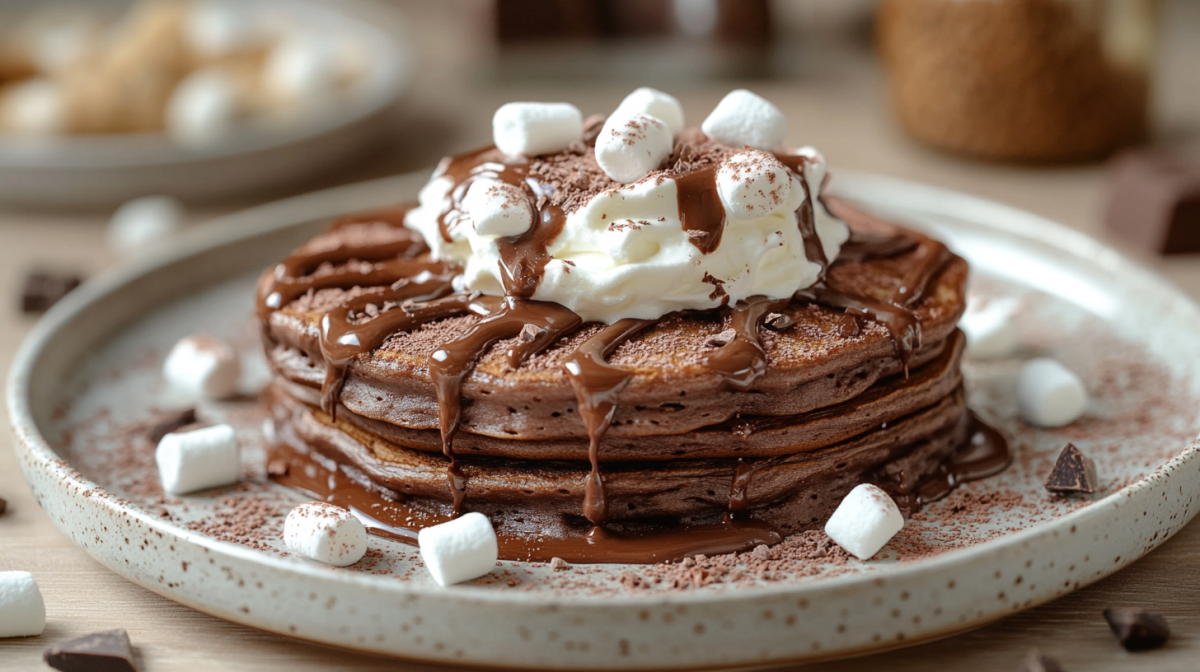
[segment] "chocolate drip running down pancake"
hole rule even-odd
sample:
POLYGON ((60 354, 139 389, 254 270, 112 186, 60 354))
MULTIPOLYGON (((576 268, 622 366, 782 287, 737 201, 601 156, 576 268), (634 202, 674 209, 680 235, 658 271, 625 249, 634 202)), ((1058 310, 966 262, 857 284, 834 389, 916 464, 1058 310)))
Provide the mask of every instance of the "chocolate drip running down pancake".
MULTIPOLYGON (((829 201, 827 206, 851 225, 852 235, 836 262, 829 264, 816 237, 810 197, 796 214, 807 256, 821 263, 820 280, 789 299, 750 298, 718 309, 671 314, 656 320, 623 319, 611 325, 587 323, 561 304, 532 300, 568 204, 531 193, 538 214, 529 232, 500 241, 505 297, 454 291, 452 282, 459 269, 432 260, 423 239, 403 226, 404 208, 346 216, 261 278, 258 305, 267 352, 278 379, 266 396, 281 439, 281 459, 336 467, 347 474, 340 490, 295 476, 281 478, 333 502, 381 496, 404 515, 368 525, 406 540, 405 526, 431 524, 457 512, 475 509, 491 515, 501 531, 570 543, 587 537, 588 550, 556 548, 580 561, 651 561, 675 556, 648 540, 669 534, 676 552, 737 550, 820 524, 849 488, 867 480, 880 484, 910 510, 948 491, 959 479, 984 477, 1006 466, 1009 454, 1003 440, 968 414, 959 369, 963 340, 955 325, 965 305, 966 263, 936 241, 829 201), (621 546, 608 556, 597 548, 621 546)), ((456 182, 449 199, 461 199, 468 183, 480 174, 516 185, 537 184, 543 163, 504 165, 490 149, 451 159, 445 172, 456 182)), ((680 180, 680 211, 715 198, 711 166, 694 157, 687 181, 680 180)), ((812 195, 816 191, 804 181, 803 157, 779 156, 812 195)), ((516 543, 512 557, 540 557, 545 548, 516 543)), ((707 222, 705 237, 720 239, 724 219, 707 222)))

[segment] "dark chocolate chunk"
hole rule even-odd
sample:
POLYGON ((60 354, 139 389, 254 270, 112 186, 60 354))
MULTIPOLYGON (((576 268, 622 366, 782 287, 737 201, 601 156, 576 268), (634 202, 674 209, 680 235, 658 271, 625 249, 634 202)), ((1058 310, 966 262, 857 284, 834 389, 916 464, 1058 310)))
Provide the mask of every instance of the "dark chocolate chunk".
POLYGON ((1035 649, 1031 649, 1027 654, 1020 669, 1020 672, 1063 672, 1063 669, 1055 659, 1048 656, 1035 649))
POLYGON ((1058 494, 1081 493, 1092 493, 1096 491, 1097 478, 1093 460, 1082 454, 1077 447, 1069 442, 1063 449, 1045 483, 1045 489, 1058 494))
POLYGON ((726 345, 736 339, 737 331, 731 328, 727 328, 719 333, 711 336, 705 341, 705 345, 712 347, 721 347, 726 345))
POLYGON ((6 500, 2 498, 0 498, 0 514, 3 514, 5 512, 7 504, 6 500))
POLYGON ((1157 152, 1137 151, 1123 154, 1111 162, 1108 171, 1106 225, 1116 235, 1141 249, 1164 254, 1200 252, 1200 164, 1157 152))
POLYGON ((197 422, 196 416, 194 407, 184 410, 175 412, 159 421, 150 428, 147 433, 151 443, 155 445, 167 434, 171 433, 183 427, 193 424, 197 422))
POLYGON ((59 274, 42 271, 33 271, 27 276, 22 295, 22 311, 27 314, 44 312, 81 284, 82 280, 78 275, 68 274, 59 274))
POLYGON ((539 327, 532 324, 525 324, 519 334, 519 339, 523 342, 529 343, 534 341, 547 330, 543 327, 539 327))
POLYGON ((289 466, 286 460, 280 459, 273 459, 268 462, 266 468, 267 474, 270 476, 280 477, 285 476, 289 473, 289 466))
POLYGON ((794 324, 793 320, 786 315, 779 313, 769 313, 764 320, 764 325, 772 329, 777 331, 786 329, 794 324))
POLYGON ((1104 615, 1114 635, 1126 650, 1133 652, 1155 649, 1164 645, 1169 638, 1170 632, 1165 618, 1161 615, 1136 608, 1106 608, 1104 615))
POLYGON ((114 629, 95 633, 60 643, 45 650, 43 659, 50 667, 67 672, 136 672, 130 641, 125 629, 114 629))

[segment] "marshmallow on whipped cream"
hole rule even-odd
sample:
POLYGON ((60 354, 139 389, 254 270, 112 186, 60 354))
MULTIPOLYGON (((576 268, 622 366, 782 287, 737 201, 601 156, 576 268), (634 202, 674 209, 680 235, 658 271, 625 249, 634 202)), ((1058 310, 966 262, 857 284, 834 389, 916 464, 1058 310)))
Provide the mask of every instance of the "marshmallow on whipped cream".
POLYGON ((564 202, 560 230, 547 244, 548 261, 532 298, 565 305, 586 321, 611 323, 624 318, 655 319, 673 311, 712 309, 757 295, 783 299, 819 280, 821 261, 807 257, 797 212, 811 198, 816 233, 827 261, 835 260, 850 231, 816 199, 825 175, 825 159, 812 147, 779 154, 768 151, 782 141, 783 123, 775 106, 743 90, 727 97, 705 123, 722 136, 673 128, 684 119, 676 99, 652 89, 640 89, 627 97, 588 143, 574 141, 577 118, 566 103, 509 103, 496 114, 497 162, 526 177, 512 187, 526 192, 524 202, 497 189, 491 174, 468 178, 490 184, 485 191, 471 186, 459 192, 446 162, 421 191, 419 205, 408 213, 404 224, 422 234, 436 259, 463 265, 462 288, 490 295, 504 295, 501 240, 526 233, 526 223, 543 228, 556 218, 549 200, 557 195, 564 202), (604 175, 582 180, 565 179, 553 184, 535 169, 540 165, 561 165, 564 160, 597 166, 604 175), (673 165, 680 148, 704 154, 700 163, 673 165))

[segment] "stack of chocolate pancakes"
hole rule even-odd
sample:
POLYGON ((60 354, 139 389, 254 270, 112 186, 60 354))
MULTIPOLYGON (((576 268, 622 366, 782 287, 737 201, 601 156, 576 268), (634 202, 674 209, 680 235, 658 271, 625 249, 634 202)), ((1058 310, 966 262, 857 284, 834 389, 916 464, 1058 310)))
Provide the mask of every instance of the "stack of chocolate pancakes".
MULTIPOLYGON (((276 428, 280 479, 328 500, 354 505, 374 529, 408 539, 413 529, 471 509, 491 515, 508 555, 543 559, 644 561, 743 549, 822 524, 848 490, 865 481, 879 484, 908 511, 947 493, 956 482, 999 472, 1010 460, 1003 438, 972 417, 965 404, 960 364, 965 342, 956 324, 964 308, 967 264, 938 241, 828 200, 825 207, 849 224, 852 236, 830 264, 815 237, 809 200, 797 214, 807 256, 823 266, 820 281, 788 298, 735 301, 717 309, 669 314, 655 320, 623 319, 610 324, 584 322, 565 306, 532 299, 548 257, 546 249, 571 206, 568 200, 540 198, 532 229, 501 244, 505 297, 455 290, 457 267, 433 260, 421 236, 404 226, 405 207, 344 216, 260 279, 259 316, 275 381, 265 394, 276 428), (338 477, 303 479, 313 462, 338 477)), ((554 163, 553 155, 510 166, 492 149, 450 160, 444 172, 460 186, 485 170, 517 185, 537 180, 539 163, 554 163)), ((676 176, 681 214, 717 189, 711 166, 676 176)), ((802 157, 778 156, 803 181, 802 157)))

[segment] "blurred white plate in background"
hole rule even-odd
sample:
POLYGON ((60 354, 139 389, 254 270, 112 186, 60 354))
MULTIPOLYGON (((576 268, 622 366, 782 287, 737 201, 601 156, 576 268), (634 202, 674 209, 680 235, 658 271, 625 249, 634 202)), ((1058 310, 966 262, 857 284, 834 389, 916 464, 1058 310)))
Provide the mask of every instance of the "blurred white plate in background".
MULTIPOLYGON (((201 147, 184 147, 162 133, 25 137, 0 133, 0 203, 21 206, 110 206, 144 194, 169 194, 191 201, 229 199, 288 184, 353 155, 375 136, 385 118, 384 112, 398 100, 410 81, 414 59, 404 39, 403 16, 370 0, 249 0, 299 25, 342 36, 363 50, 368 67, 353 89, 335 103, 285 123, 251 119, 232 128, 226 137, 201 147)), ((0 9, 0 16, 44 6, 36 0, 15 0, 0 9)), ((106 7, 119 10, 128 3, 109 2, 106 7)))

